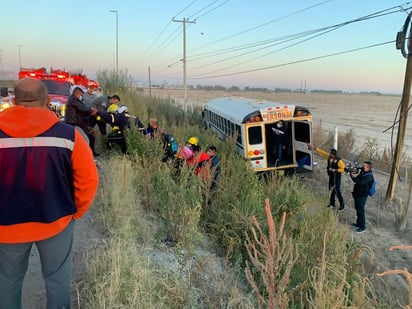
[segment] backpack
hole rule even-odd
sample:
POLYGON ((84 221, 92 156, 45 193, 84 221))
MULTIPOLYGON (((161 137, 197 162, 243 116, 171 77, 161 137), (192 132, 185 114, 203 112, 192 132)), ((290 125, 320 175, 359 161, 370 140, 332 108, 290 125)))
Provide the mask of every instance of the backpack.
POLYGON ((369 187, 368 195, 370 196, 374 196, 374 195, 376 192, 376 182, 375 178, 373 178, 373 182, 370 188, 369 187))
POLYGON ((168 155, 173 155, 177 153, 178 148, 178 144, 175 140, 173 136, 168 134, 163 134, 164 143, 164 147, 168 155))

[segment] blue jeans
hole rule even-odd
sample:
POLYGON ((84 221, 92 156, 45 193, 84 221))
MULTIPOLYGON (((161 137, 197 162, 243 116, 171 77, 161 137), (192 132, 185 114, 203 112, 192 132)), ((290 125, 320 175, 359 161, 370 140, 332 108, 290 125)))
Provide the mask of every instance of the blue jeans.
POLYGON ((47 302, 47 309, 54 309, 59 308, 70 309, 70 303, 71 265, 71 253, 73 241, 73 235, 74 221, 72 221, 62 232, 55 236, 44 240, 33 242, 12 244, 0 243, 0 309, 18 309, 22 308, 22 287, 24 278, 28 268, 28 264, 32 245, 35 244, 39 253, 43 278, 45 279, 47 302))
POLYGON ((274 147, 274 156, 275 160, 277 160, 282 161, 283 157, 283 144, 279 143, 281 144, 275 144, 274 147))

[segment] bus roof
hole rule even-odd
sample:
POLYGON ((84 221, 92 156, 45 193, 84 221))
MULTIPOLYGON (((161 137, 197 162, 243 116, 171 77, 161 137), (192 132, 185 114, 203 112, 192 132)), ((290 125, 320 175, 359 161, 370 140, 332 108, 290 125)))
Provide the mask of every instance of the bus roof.
POLYGON ((207 102, 206 109, 207 109, 232 121, 239 123, 247 122, 248 118, 254 116, 259 116, 265 120, 269 120, 273 119, 275 121, 276 117, 271 117, 271 115, 284 111, 286 112, 282 118, 292 118, 295 114, 295 109, 304 110, 306 114, 310 114, 308 110, 304 108, 296 106, 292 104, 283 103, 239 97, 222 97, 220 98, 213 99, 207 102))

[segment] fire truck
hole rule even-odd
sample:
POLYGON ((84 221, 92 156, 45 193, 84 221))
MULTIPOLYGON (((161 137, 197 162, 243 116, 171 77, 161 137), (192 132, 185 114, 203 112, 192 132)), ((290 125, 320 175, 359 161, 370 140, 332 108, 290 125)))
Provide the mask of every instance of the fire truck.
POLYGON ((50 69, 50 73, 44 68, 39 68, 35 69, 31 68, 21 68, 18 75, 19 79, 26 77, 29 77, 39 79, 46 85, 51 102, 50 109, 56 113, 60 118, 64 118, 65 112, 65 105, 73 87, 74 86, 80 86, 85 89, 88 87, 93 86, 100 87, 96 81, 88 79, 86 75, 82 74, 80 70, 69 72, 64 70, 54 69, 50 69))

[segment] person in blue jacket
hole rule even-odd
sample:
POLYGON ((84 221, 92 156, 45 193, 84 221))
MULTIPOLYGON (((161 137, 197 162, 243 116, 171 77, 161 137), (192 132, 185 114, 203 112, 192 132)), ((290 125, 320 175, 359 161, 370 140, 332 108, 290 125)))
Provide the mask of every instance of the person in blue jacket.
POLYGON ((362 233, 366 231, 365 216, 365 207, 367 199, 369 194, 369 190, 372 186, 374 179, 372 171, 372 163, 369 161, 365 161, 359 173, 350 173, 351 178, 355 184, 352 193, 354 200, 357 217, 357 222, 350 225, 357 227, 356 233, 362 233))

